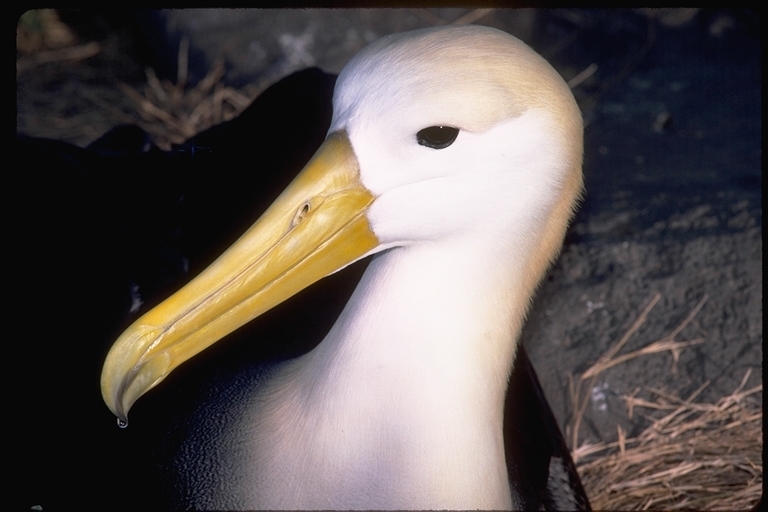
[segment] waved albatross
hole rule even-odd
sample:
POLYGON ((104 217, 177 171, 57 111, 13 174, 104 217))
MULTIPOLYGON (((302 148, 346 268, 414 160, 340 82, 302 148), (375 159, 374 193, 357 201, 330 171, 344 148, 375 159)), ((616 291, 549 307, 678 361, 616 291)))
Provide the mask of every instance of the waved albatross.
POLYGON ((589 508, 557 427, 550 433, 561 452, 545 451, 546 483, 531 484, 526 464, 513 459, 531 441, 520 426, 542 410, 504 410, 512 404, 535 402, 546 410, 548 429, 553 422, 537 382, 528 387, 528 402, 507 395, 508 384, 522 371, 535 380, 532 370, 515 364, 520 331, 535 288, 557 254, 582 188, 582 124, 579 110, 565 82, 549 64, 518 39, 490 27, 464 26, 427 29, 383 37, 358 53, 340 73, 333 96, 333 116, 326 140, 311 161, 254 225, 214 263, 182 289, 137 320, 116 341, 105 361, 100 385, 107 406, 125 424, 132 405, 184 361, 311 284, 368 255, 374 255, 351 299, 321 344, 299 358, 257 365, 219 400, 220 416, 230 418, 207 439, 192 441, 186 457, 201 464, 179 476, 191 494, 187 505, 205 508, 458 509, 589 508))

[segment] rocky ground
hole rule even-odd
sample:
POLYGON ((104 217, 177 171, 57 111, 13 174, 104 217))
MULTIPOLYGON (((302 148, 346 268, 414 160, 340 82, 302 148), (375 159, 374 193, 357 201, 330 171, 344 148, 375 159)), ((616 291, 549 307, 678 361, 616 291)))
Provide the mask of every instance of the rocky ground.
POLYGON ((81 49, 70 54, 44 46, 17 54, 17 132, 85 145, 121 122, 141 122, 137 108, 118 83, 126 83, 139 90, 146 85, 145 67, 152 66, 160 77, 176 78, 177 46, 185 35, 190 43, 188 83, 197 83, 222 57, 226 71, 221 82, 236 89, 251 84, 251 93, 294 71, 313 65, 337 73, 351 56, 368 43, 387 33, 455 22, 472 22, 497 27, 520 37, 549 60, 571 85, 584 114, 586 196, 566 240, 564 251, 539 290, 523 338, 562 429, 568 432, 575 405, 569 390, 569 375, 575 380, 623 337, 657 293, 661 298, 619 353, 629 353, 671 334, 699 304, 704 304, 674 337, 676 341, 704 340, 698 344, 638 357, 605 370, 582 392, 588 401, 578 441, 615 440, 617 423, 630 433, 638 433, 649 421, 637 413, 630 419, 622 396, 657 388, 684 398, 709 381, 699 399, 709 403, 733 391, 750 368, 749 387, 762 383, 762 215, 760 26, 753 12, 732 10, 578 11, 432 9, 407 10, 180 11, 125 13, 61 12, 75 38, 64 47, 81 49))

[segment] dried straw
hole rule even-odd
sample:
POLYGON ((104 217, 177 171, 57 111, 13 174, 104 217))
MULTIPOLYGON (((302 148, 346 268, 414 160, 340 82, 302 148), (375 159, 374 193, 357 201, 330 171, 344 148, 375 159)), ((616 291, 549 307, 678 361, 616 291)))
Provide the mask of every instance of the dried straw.
MULTIPOLYGON (((753 395, 762 394, 762 385, 744 390, 752 369, 749 369, 734 392, 712 404, 695 402, 695 398, 708 386, 708 381, 684 400, 663 390, 647 388, 653 398, 649 400, 636 397, 639 389, 624 398, 630 420, 638 407, 670 413, 656 420, 637 437, 628 438, 622 428, 617 425, 617 441, 594 444, 583 443, 572 453, 593 508, 600 510, 692 509, 699 510, 746 509, 755 505, 762 493, 762 413, 761 400, 755 400, 753 395)), ((606 369, 641 356, 668 350, 672 352, 676 363, 680 349, 704 341, 699 339, 680 342, 673 340, 699 311, 706 300, 706 295, 682 323, 665 337, 641 349, 622 356, 617 356, 620 349, 645 320, 661 295, 656 295, 623 337, 571 386, 575 413, 572 422, 572 442, 576 443, 588 399, 580 390, 593 388, 596 376, 606 369)))
MULTIPOLYGON (((182 39, 179 50, 177 79, 175 85, 167 80, 160 80, 151 68, 146 68, 147 84, 141 93, 127 84, 121 83, 120 87, 136 106, 140 119, 131 119, 151 135, 155 143, 162 149, 170 149, 173 144, 180 144, 201 131, 234 118, 246 109, 263 88, 250 86, 240 90, 225 86, 221 82, 224 72, 223 60, 216 60, 212 70, 195 86, 187 89, 189 43, 187 39, 182 39)), ((124 113, 121 118, 125 119, 124 113)))

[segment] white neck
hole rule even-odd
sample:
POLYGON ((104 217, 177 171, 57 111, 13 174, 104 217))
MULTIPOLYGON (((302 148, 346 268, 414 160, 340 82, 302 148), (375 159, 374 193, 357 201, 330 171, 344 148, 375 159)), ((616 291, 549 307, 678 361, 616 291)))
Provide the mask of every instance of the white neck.
POLYGON ((427 243, 393 249, 374 258, 345 310, 324 341, 314 351, 285 367, 270 385, 253 427, 254 445, 252 492, 257 506, 284 508, 315 506, 331 508, 508 508, 513 504, 506 473, 502 427, 504 395, 527 298, 513 296, 510 291, 518 289, 523 265, 515 272, 515 251, 499 261, 497 248, 469 246, 467 251, 427 243))

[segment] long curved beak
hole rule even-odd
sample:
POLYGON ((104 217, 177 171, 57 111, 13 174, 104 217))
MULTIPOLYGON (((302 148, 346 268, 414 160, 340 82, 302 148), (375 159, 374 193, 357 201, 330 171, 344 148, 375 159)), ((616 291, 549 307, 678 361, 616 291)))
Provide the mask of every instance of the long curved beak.
POLYGON ((366 218, 366 212, 375 197, 361 184, 358 163, 345 133, 339 132, 330 135, 310 162, 253 226, 233 245, 203 272, 175 294, 137 320, 116 340, 105 361, 101 378, 102 395, 107 405, 120 421, 126 423, 128 411, 138 398, 158 384, 175 368, 225 336, 313 283, 370 253, 379 243, 366 218))

